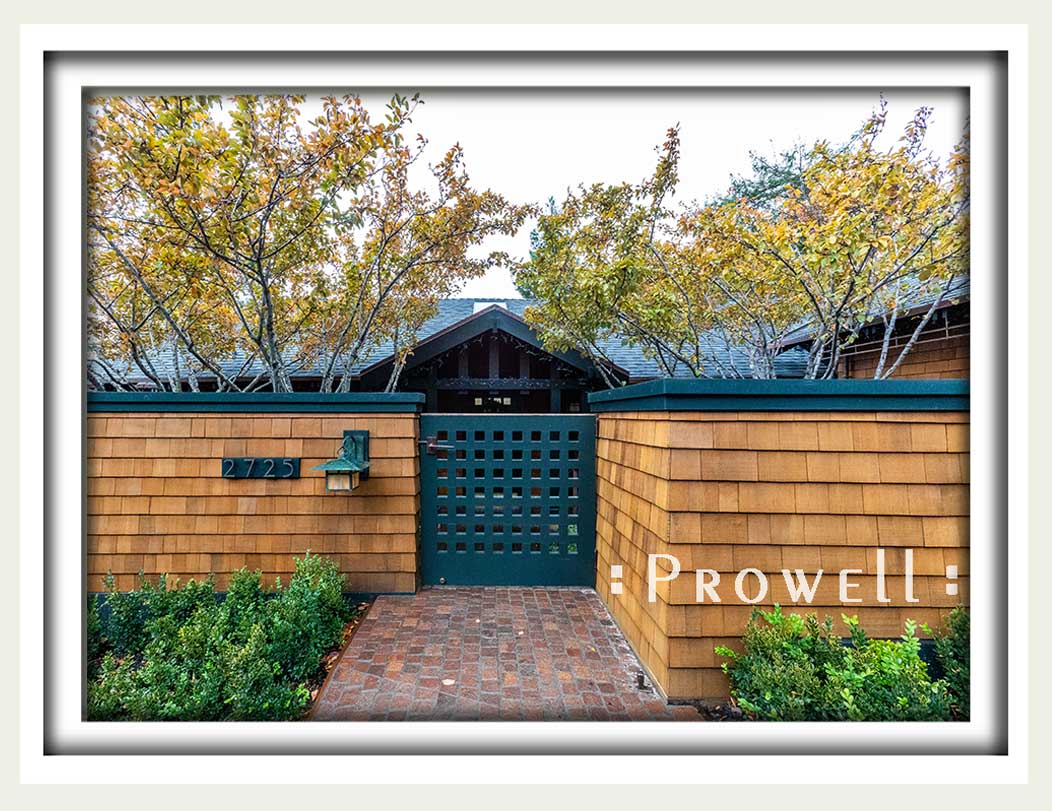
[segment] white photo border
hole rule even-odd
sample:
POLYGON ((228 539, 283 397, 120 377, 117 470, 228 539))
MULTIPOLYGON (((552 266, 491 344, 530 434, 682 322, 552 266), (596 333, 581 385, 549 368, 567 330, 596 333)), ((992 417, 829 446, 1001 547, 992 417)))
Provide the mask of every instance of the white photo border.
POLYGON ((224 26, 23 26, 21 62, 20 412, 21 416, 20 662, 22 778, 28 782, 167 782, 174 768, 200 782, 452 782, 467 776, 479 783, 521 779, 521 767, 499 753, 538 755, 548 782, 690 782, 714 771, 683 767, 718 755, 720 782, 811 782, 817 772, 830 782, 853 782, 851 768, 808 770, 778 753, 844 753, 905 782, 1020 782, 1026 778, 1027 628, 1027 429, 1027 94, 1025 26, 793 26, 791 50, 780 26, 659 26, 643 38, 637 26, 353 26, 291 26, 239 26, 240 39, 254 50, 232 51, 224 26), (967 87, 970 94, 972 153, 972 537, 973 721, 963 724, 707 724, 583 723, 108 724, 83 722, 83 466, 67 461, 83 444, 83 100, 85 88, 364 88, 413 87, 707 87, 826 88, 967 87), (302 755, 373 754, 366 769, 302 769, 302 755), (660 754, 651 773, 604 768, 603 754, 660 754), (340 52, 348 41, 399 42, 401 51, 340 52), (877 41, 896 43, 895 52, 862 51, 877 41), (456 765, 421 756, 462 753, 456 765), (194 51, 172 52, 171 42, 194 42, 194 51), (1007 663, 1007 684, 997 670, 1007 663))

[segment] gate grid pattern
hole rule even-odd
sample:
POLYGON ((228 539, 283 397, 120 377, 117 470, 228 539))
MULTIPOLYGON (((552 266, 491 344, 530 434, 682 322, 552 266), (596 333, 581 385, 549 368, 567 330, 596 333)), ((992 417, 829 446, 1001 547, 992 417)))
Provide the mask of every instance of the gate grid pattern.
POLYGON ((523 415, 491 414, 447 415, 424 414, 421 418, 421 443, 422 577, 425 585, 454 585, 595 586, 595 416, 576 414, 523 415))

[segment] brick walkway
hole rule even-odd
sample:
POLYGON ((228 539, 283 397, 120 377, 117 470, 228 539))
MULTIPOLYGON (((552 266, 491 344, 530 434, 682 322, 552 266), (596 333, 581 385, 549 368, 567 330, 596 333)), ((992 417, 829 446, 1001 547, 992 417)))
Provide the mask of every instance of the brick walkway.
POLYGON ((702 720, 691 707, 669 707, 651 687, 637 688, 640 664, 594 591, 583 589, 484 588, 434 588, 409 596, 381 596, 374 603, 323 689, 311 717, 315 720, 648 720, 702 720))

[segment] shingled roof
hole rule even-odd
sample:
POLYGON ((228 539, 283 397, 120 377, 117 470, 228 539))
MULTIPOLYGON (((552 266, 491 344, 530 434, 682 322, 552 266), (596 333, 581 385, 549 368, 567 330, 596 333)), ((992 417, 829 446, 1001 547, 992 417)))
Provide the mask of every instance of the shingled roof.
MULTIPOLYGON (((521 298, 492 298, 449 298, 438 301, 436 314, 424 324, 417 336, 418 342, 450 328, 483 311, 490 305, 497 304, 522 319, 526 310, 534 301, 521 298)), ((601 348, 606 356, 629 375, 632 381, 656 378, 665 376, 657 361, 648 357, 640 346, 631 344, 620 338, 614 337, 601 342, 601 348)), ((785 352, 777 358, 775 366, 777 376, 787 378, 801 377, 806 367, 807 355, 804 351, 795 349, 785 352)), ((228 376, 253 377, 262 371, 262 365, 257 360, 245 368, 245 355, 236 353, 221 363, 222 372, 228 376)), ((390 357, 395 350, 392 342, 384 342, 360 358, 351 371, 353 377, 390 357)), ((730 368, 732 357, 723 344, 714 339, 709 348, 710 355, 718 359, 724 368, 730 368)), ((170 375, 172 360, 162 350, 151 359, 158 371, 163 375, 170 375)), ((319 363, 311 366, 292 370, 293 378, 318 377, 323 373, 319 363)), ((747 368, 748 363, 744 352, 735 352, 733 358, 734 364, 740 369, 747 368)), ((130 365, 126 373, 129 383, 141 379, 141 373, 130 365)), ((694 376, 685 367, 676 371, 675 377, 689 378, 694 376)), ((208 372, 202 372, 198 374, 198 380, 209 380, 213 376, 208 372)), ((719 364, 713 363, 712 376, 718 376, 719 364)))
MULTIPOLYGON (((909 291, 905 294, 905 302, 899 317, 916 315, 927 311, 938 298, 938 293, 926 286, 919 290, 909 291)), ((949 307, 960 302, 970 300, 970 276, 964 274, 953 281, 940 308, 949 307)), ((784 346, 789 347, 809 341, 814 331, 810 324, 802 324, 787 335, 782 342, 784 346)), ((874 319, 871 324, 879 323, 879 319, 874 319)))
MULTIPOLYGON (((425 323, 418 336, 420 340, 449 328, 470 317, 486 306, 496 304, 505 308, 514 315, 523 319, 526 309, 536 301, 522 298, 449 298, 439 302, 437 315, 425 323)), ((657 378, 665 376, 657 361, 646 356, 641 347, 631 345, 622 339, 615 337, 601 342, 600 347, 605 355, 616 365, 627 372, 632 380, 657 378)), ((779 377, 801 377, 806 367, 807 357, 803 351, 785 352, 776 363, 776 369, 779 377)), ((393 353, 393 345, 387 344, 380 347, 356 367, 355 373, 382 360, 393 353)), ((731 357, 723 345, 714 339, 708 351, 729 369, 731 357)), ((738 368, 744 368, 748 365, 744 352, 738 352, 733 359, 738 368)), ((684 367, 674 377, 690 378, 694 375, 684 367)), ((719 372, 714 368, 711 373, 716 376, 719 372)))

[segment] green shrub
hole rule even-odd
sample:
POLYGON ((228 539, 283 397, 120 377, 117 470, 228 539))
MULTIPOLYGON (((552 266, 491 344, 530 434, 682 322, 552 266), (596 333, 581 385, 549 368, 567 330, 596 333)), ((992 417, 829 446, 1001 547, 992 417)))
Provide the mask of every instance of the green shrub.
POLYGON ((825 666, 842 667, 846 661, 847 653, 839 639, 833 635, 832 620, 828 618, 821 625, 814 615, 803 617, 793 614, 784 614, 778 606, 770 613, 754 610, 743 637, 744 653, 738 654, 726 647, 717 647, 715 652, 731 660, 722 667, 731 680, 733 694, 742 708, 757 717, 769 720, 806 720, 821 717, 823 712, 822 672, 825 666))
POLYGON ((333 560, 308 553, 304 558, 295 560, 295 572, 287 588, 282 589, 279 580, 277 597, 268 605, 270 651, 273 659, 279 663, 286 678, 296 681, 307 678, 317 670, 321 655, 339 641, 345 619, 346 610, 343 595, 344 579, 333 560))
POLYGON ((246 639, 252 625, 260 622, 266 611, 267 594, 262 584, 261 572, 242 568, 231 576, 222 606, 225 620, 231 629, 236 629, 240 639, 246 639))
MULTIPOLYGON (((126 655, 136 651, 141 651, 146 642, 145 633, 146 615, 144 599, 140 591, 122 593, 117 591, 113 574, 107 574, 106 580, 107 594, 105 599, 106 613, 102 624, 104 637, 111 649, 119 655, 126 655)), ((140 571, 140 589, 147 581, 140 571)))
POLYGON ((945 682, 931 679, 925 662, 920 656, 920 640, 915 636, 916 623, 907 619, 904 632, 899 640, 869 640, 854 617, 843 617, 849 627, 852 639, 850 665, 845 671, 830 673, 830 685, 842 698, 850 720, 891 721, 901 720, 924 721, 952 720, 951 699, 945 682))
POLYGON ((99 609, 99 599, 97 595, 89 595, 87 606, 86 621, 86 639, 87 667, 89 678, 93 677, 97 670, 99 660, 104 650, 104 642, 102 634, 102 626, 99 609))
POLYGON ((185 586, 179 588, 178 579, 169 585, 167 575, 161 574, 156 583, 151 583, 140 570, 139 577, 139 588, 131 592, 117 592, 112 573, 106 576, 107 594, 105 598, 106 614, 101 623, 102 635, 112 650, 119 655, 133 654, 143 651, 150 638, 148 627, 152 620, 166 615, 180 622, 186 621, 200 605, 215 602, 214 582, 211 576, 203 581, 189 580, 185 586))
POLYGON ((925 631, 931 634, 934 638, 936 662, 942 671, 942 677, 945 681, 952 698, 954 713, 959 720, 967 721, 970 717, 970 615, 964 607, 958 605, 948 616, 945 623, 946 628, 945 632, 934 632, 925 625, 925 631))
POLYGON ((180 586, 177 578, 169 584, 167 575, 161 574, 156 585, 152 585, 142 576, 141 594, 144 604, 146 625, 156 618, 169 617, 179 623, 185 622, 202 606, 211 606, 215 601, 214 579, 211 575, 202 581, 191 578, 184 586, 180 586))
POLYGON ((851 635, 851 645, 846 645, 835 635, 830 617, 820 624, 816 616, 785 615, 777 604, 770 613, 755 608, 743 638, 744 651, 739 653, 722 646, 715 651, 730 660, 722 665, 730 680, 732 694, 744 711, 759 719, 801 721, 865 720, 872 721, 905 720, 945 720, 951 718, 949 693, 945 682, 930 680, 911 621, 899 641, 868 639, 855 618, 843 616, 851 635))
POLYGON ((222 661, 225 630, 218 624, 219 612, 213 603, 213 607, 201 607, 184 624, 169 616, 161 616, 151 622, 149 632, 150 640, 142 654, 142 663, 131 675, 132 691, 125 697, 124 709, 131 720, 219 720, 222 716, 224 693, 222 661))
POLYGON ((97 673, 88 683, 87 696, 87 713, 89 720, 105 721, 120 720, 128 717, 125 704, 141 689, 135 681, 135 671, 131 658, 119 659, 111 652, 107 652, 103 657, 97 673))
POLYGON ((138 591, 120 595, 110 586, 97 646, 88 650, 98 667, 92 667, 88 691, 88 717, 93 720, 282 720, 299 717, 310 700, 305 681, 318 672, 322 655, 340 640, 343 624, 349 617, 342 595, 343 579, 333 561, 309 554, 296 561, 296 571, 285 589, 279 581, 272 595, 263 588, 260 573, 242 570, 233 574, 224 600, 214 593, 212 579, 169 587, 164 578, 152 585, 142 577, 138 591))
POLYGON ((232 720, 283 720, 297 718, 309 702, 310 694, 304 683, 290 684, 282 679, 281 666, 269 657, 266 635, 261 625, 257 624, 252 626, 243 645, 232 648, 224 661, 226 670, 227 690, 225 699, 227 716, 232 720))

